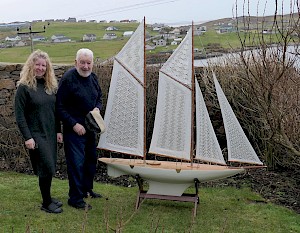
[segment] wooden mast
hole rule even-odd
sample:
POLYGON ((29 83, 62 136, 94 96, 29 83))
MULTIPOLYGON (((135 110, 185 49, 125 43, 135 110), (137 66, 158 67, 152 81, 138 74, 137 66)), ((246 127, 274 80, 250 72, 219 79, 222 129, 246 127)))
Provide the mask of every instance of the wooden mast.
POLYGON ((143 53, 144 64, 143 68, 144 72, 144 83, 143 81, 144 87, 143 85, 144 91, 144 124, 144 138, 143 153, 144 163, 146 160, 146 118, 146 99, 146 55, 145 50, 146 50, 145 46, 146 42, 145 40, 146 36, 146 30, 145 15, 144 17, 144 25, 143 36, 144 36, 143 40, 143 44, 144 54, 143 53))
POLYGON ((191 163, 193 166, 194 148, 194 130, 195 122, 194 124, 195 118, 195 83, 194 60, 194 31, 193 29, 194 25, 192 21, 192 31, 191 29, 192 37, 192 72, 191 89, 192 87, 191 96, 191 134, 191 138, 190 153, 190 157, 191 163))

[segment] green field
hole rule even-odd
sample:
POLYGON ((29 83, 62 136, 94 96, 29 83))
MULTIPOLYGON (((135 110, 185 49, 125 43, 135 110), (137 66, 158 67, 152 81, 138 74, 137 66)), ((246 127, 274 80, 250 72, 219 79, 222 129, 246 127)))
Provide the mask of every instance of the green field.
MULTIPOLYGON (((73 63, 76 51, 80 48, 89 48, 93 50, 95 57, 104 60, 113 56, 122 48, 128 39, 122 37, 123 31, 128 31, 135 30, 138 24, 134 23, 127 24, 87 23, 74 23, 52 22, 46 29, 45 33, 39 34, 46 38, 49 42, 33 42, 34 49, 40 49, 46 51, 50 56, 54 63, 73 63), (102 40, 103 35, 108 32, 104 30, 109 26, 115 26, 121 30, 114 31, 120 39, 110 40, 102 40), (75 42, 61 43, 51 43, 51 36, 61 34, 62 34, 69 38, 75 42), (93 42, 81 42, 82 38, 84 34, 95 34, 97 37, 97 41, 93 42)), ((31 46, 26 46, 24 47, 16 47, 0 49, 0 62, 6 62, 21 63, 25 62, 27 57, 31 51, 31 46)), ((43 29, 44 23, 36 23, 32 25, 32 31, 38 31, 43 29)), ((6 31, 0 33, 0 39, 8 35, 12 36, 16 36, 16 31, 11 31, 10 34, 6 31)), ((28 28, 23 28, 20 32, 27 32, 28 28)))
MULTIPOLYGON (((46 51, 50 56, 53 63, 65 63, 69 64, 74 62, 75 53, 80 48, 89 48, 94 51, 95 58, 99 58, 101 60, 105 60, 117 54, 127 41, 129 39, 122 37, 124 31, 134 31, 137 27, 139 23, 80 23, 58 22, 52 22, 49 26, 47 25, 45 33, 39 34, 44 36, 49 41, 45 42, 33 42, 33 48, 46 51), (113 31, 119 38, 112 40, 103 40, 103 35, 108 32, 104 30, 109 26, 115 26, 120 30, 116 31, 113 31), (70 38, 73 42, 61 43, 51 43, 51 35, 62 34, 70 38), (95 34, 97 38, 96 42, 81 42, 82 38, 84 34, 95 34)), ((205 48, 210 45, 214 44, 223 49, 236 48, 242 47, 241 46, 236 32, 228 33, 218 34, 213 26, 210 26, 204 35, 194 37, 194 47, 200 49, 205 48)), ((24 63, 31 51, 31 46, 27 46, 23 47, 0 48, 0 62, 24 63)), ((0 31, 0 41, 4 41, 6 36, 17 36, 17 30, 12 30, 8 31, 8 29, 0 31)), ((160 52, 173 50, 177 46, 167 46, 163 47, 158 47, 154 50, 151 51, 151 54, 160 52)), ((40 22, 32 24, 32 31, 42 31, 45 22, 40 22)), ((147 32, 151 35, 159 35, 159 33, 153 31, 148 26, 147 32)), ((19 32, 28 32, 28 28, 24 28, 19 32)))

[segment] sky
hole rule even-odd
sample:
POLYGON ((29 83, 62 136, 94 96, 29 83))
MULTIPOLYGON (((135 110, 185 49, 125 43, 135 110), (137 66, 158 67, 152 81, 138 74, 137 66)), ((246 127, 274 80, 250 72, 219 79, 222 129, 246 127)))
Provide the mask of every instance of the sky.
MULTIPOLYGON (((275 10, 275 4, 276 0, 25 0, 1 0, 0 11, 0 23, 20 22, 37 20, 58 19, 67 19, 70 17, 74 17, 78 20, 84 19, 88 21, 91 20, 119 20, 127 19, 140 21, 145 17, 147 23, 163 23, 173 25, 178 24, 203 22, 218 19, 244 15, 248 15, 248 11, 252 16, 273 15, 275 10)), ((277 0, 279 6, 278 13, 283 14, 290 13, 294 6, 294 0, 277 0)))

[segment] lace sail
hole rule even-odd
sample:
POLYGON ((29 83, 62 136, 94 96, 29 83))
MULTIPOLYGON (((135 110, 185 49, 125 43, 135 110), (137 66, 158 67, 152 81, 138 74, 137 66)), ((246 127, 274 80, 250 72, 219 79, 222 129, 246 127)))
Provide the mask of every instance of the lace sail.
POLYGON ((226 165, 223 155, 216 136, 205 104, 204 99, 199 86, 199 85, 196 79, 195 83, 196 101, 196 153, 195 158, 204 161, 209 162, 226 165))
POLYGON ((187 35, 160 70, 159 75, 158 95, 157 99, 159 100, 157 103, 154 127, 149 153, 164 155, 172 157, 176 157, 182 159, 190 160, 191 140, 191 110, 192 106, 191 99, 192 92, 191 90, 193 61, 192 54, 192 29, 190 29, 187 35))
POLYGON ((100 137, 98 148, 110 150, 132 155, 143 156, 144 154, 144 81, 144 21, 142 21, 135 32, 115 58, 113 66, 113 70, 105 114, 104 119, 107 129, 100 137))
POLYGON ((228 154, 228 161, 240 162, 245 163, 249 163, 261 165, 263 164, 259 159, 257 155, 246 136, 233 111, 214 73, 213 72, 213 77, 218 98, 221 110, 224 123, 225 131, 227 140, 228 154))

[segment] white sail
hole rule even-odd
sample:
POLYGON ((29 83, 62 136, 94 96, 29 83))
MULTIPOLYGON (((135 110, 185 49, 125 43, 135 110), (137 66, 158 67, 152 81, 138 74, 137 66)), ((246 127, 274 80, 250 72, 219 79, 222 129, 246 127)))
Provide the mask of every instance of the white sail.
POLYGON ((104 119, 107 129, 100 137, 98 148, 105 149, 122 153, 140 156, 144 156, 144 20, 139 26, 123 48, 114 59, 113 71, 110 85, 109 92, 104 119))
POLYGON ((206 105, 197 80, 195 80, 196 104, 196 153, 195 158, 204 161, 209 162, 226 165, 225 161, 215 133, 207 110, 206 105))
POLYGON ((221 88, 219 83, 214 73, 213 72, 213 77, 218 98, 222 114, 225 130, 227 142, 228 152, 228 161, 257 164, 262 165, 263 163, 259 159, 257 155, 246 136, 233 111, 224 93, 221 88))
POLYGON ((192 90, 191 90, 193 74, 192 41, 192 28, 191 28, 184 39, 178 47, 173 53, 160 70, 159 74, 158 97, 154 127, 149 153, 169 156, 190 160, 191 142, 191 126, 192 90))
POLYGON ((116 56, 117 60, 121 62, 123 66, 127 68, 130 72, 136 78, 143 84, 144 84, 144 75, 145 69, 144 65, 145 57, 144 52, 145 47, 144 34, 145 36, 144 20, 143 20, 135 31, 134 33, 129 40, 122 49, 116 56))

